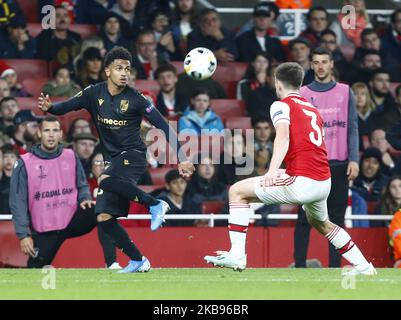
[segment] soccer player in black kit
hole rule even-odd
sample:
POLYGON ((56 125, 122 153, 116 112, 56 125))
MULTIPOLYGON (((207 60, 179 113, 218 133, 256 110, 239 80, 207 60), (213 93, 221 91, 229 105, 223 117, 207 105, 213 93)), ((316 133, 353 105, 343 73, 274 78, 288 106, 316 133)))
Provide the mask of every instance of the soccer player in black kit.
MULTIPOLYGON (((38 100, 39 110, 57 115, 62 115, 66 113, 84 108, 90 113, 98 131, 106 166, 104 174, 99 178, 99 188, 95 210, 99 225, 111 238, 115 243, 130 259, 128 266, 119 272, 125 273, 136 272, 147 272, 150 268, 150 264, 131 240, 123 227, 117 222, 116 218, 128 215, 129 201, 133 200, 149 206, 149 210, 151 214, 151 228, 154 232, 163 224, 165 214, 170 208, 166 202, 154 198, 137 187, 136 183, 147 167, 146 152, 146 147, 140 136, 140 125, 143 117, 147 118, 155 127, 161 129, 166 134, 168 141, 176 141, 178 150, 179 147, 177 136, 156 108, 138 91, 127 86, 132 62, 131 54, 125 48, 115 47, 104 57, 104 64, 107 81, 94 85, 89 86, 70 99, 64 102, 52 103, 49 97, 42 94, 38 100)), ((182 177, 188 177, 194 172, 194 166, 181 153, 177 152, 179 162, 178 168, 182 177)))

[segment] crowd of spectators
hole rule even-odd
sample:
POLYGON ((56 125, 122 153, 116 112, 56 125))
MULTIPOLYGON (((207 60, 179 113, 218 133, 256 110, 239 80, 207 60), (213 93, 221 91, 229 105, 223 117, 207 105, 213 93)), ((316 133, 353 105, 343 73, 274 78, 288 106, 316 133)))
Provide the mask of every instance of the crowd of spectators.
MULTIPOLYGON (((188 51, 196 47, 207 47, 213 51, 220 65, 235 63, 247 64, 246 72, 236 84, 236 99, 244 103, 247 116, 251 118, 256 142, 251 146, 242 135, 231 137, 224 142, 232 147, 221 150, 220 163, 216 165, 212 158, 203 157, 191 181, 181 179, 173 167, 166 175, 161 197, 170 203, 174 213, 200 213, 203 201, 227 201, 227 187, 238 180, 254 175, 262 175, 267 171, 273 150, 274 128, 270 121, 268 108, 276 99, 273 75, 275 67, 281 62, 295 61, 305 69, 304 86, 314 81, 314 73, 310 66, 310 52, 317 47, 324 47, 332 53, 334 62, 334 80, 349 84, 355 96, 359 127, 360 145, 360 173, 351 189, 365 201, 377 203, 377 213, 392 214, 400 199, 391 201, 394 177, 401 174, 401 155, 386 141, 386 132, 401 121, 401 85, 393 85, 401 80, 401 8, 393 11, 386 26, 376 26, 367 13, 364 0, 343 1, 356 6, 356 28, 346 29, 341 23, 343 15, 331 17, 324 7, 312 6, 306 17, 307 27, 289 43, 279 40, 276 25, 280 12, 280 3, 262 1, 255 6, 250 22, 233 30, 226 28, 219 13, 214 9, 202 9, 197 0, 118 0, 38 1, 39 5, 55 4, 55 28, 43 30, 36 36, 32 36, 27 20, 17 2, 8 0, 10 13, 0 24, 0 213, 8 213, 7 195, 10 176, 14 162, 22 154, 26 153, 37 140, 38 117, 24 106, 19 98, 32 96, 8 59, 41 59, 52 65, 52 77, 43 83, 42 92, 52 97, 69 98, 87 86, 104 81, 103 57, 113 46, 124 46, 133 54, 133 70, 130 85, 134 86, 136 81, 156 81, 160 90, 153 92, 144 92, 166 118, 178 120, 179 132, 200 135, 203 128, 222 134, 226 123, 213 108, 213 99, 225 99, 229 96, 224 86, 213 78, 203 81, 193 80, 183 73, 179 74, 172 61, 182 61, 188 51), (97 35, 86 38, 73 30, 74 24, 90 24, 97 27, 97 35), (236 176, 235 169, 241 167, 252 162, 254 169, 249 175, 236 176), (222 163, 226 157, 232 160, 230 164, 222 163)), ((65 134, 65 143, 75 150, 94 189, 93 180, 99 173, 101 159, 94 124, 86 119, 80 118, 73 121, 65 134)), ((149 159, 149 171, 142 181, 152 184, 152 168, 163 166, 149 159)))

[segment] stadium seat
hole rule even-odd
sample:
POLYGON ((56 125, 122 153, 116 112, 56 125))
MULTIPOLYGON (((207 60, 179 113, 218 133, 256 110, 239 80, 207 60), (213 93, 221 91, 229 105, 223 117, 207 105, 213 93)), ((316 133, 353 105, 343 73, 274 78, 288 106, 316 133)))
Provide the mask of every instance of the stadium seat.
POLYGON ((202 214, 218 214, 223 208, 225 204, 225 202, 223 201, 204 201, 201 206, 202 214))
POLYGON ((183 61, 170 61, 170 65, 171 63, 177 70, 177 74, 180 74, 184 72, 184 68, 183 61))
POLYGON ((11 67, 16 70, 18 76, 18 80, 22 82, 22 81, 26 79, 37 78, 44 78, 48 77, 48 65, 45 60, 33 59, 5 59, 4 61, 11 67))
POLYGON ((219 82, 221 85, 223 87, 228 99, 236 99, 236 98, 237 87, 238 81, 228 81, 224 80, 226 81, 219 81, 219 82))
MULTIPOLYGON (((80 34, 82 38, 87 38, 91 36, 96 36, 98 32, 96 25, 84 24, 72 24, 70 28, 71 31, 76 32, 80 34)), ((35 37, 40 34, 43 30, 42 25, 39 23, 30 23, 26 25, 29 32, 29 34, 33 37, 35 37)))
POLYGON ((154 93, 156 95, 159 93, 160 89, 160 87, 157 81, 153 80, 135 80, 135 88, 139 90, 140 91, 150 91, 154 93))
MULTIPOLYGON (((61 127, 65 136, 69 129, 72 122, 76 119, 81 118, 86 120, 90 122, 91 124, 91 117, 89 113, 84 109, 81 109, 81 110, 70 112, 64 115, 58 117, 61 123, 61 127)), ((61 99, 65 101, 65 98, 61 99)), ((55 101, 57 100, 53 99, 51 100, 55 101)))
POLYGON ((22 84, 26 91, 31 95, 36 98, 37 97, 41 94, 43 86, 50 80, 46 77, 47 78, 38 78, 26 79, 22 81, 22 84))
MULTIPOLYGON (((394 98, 396 96, 396 92, 395 92, 397 87, 401 85, 401 82, 392 82, 390 85, 390 91, 394 98)), ((401 73, 401 70, 400 71, 401 73)))
POLYGON ((37 107, 37 98, 32 98, 18 97, 16 98, 19 108, 22 110, 32 110, 37 114, 41 114, 41 113, 37 107))
POLYGON ((214 99, 211 101, 211 105, 214 112, 221 117, 223 121, 227 118, 230 117, 241 117, 246 115, 245 103, 242 101, 234 99, 214 99))
POLYGON ((162 167, 160 168, 150 168, 149 171, 152 181, 153 184, 156 185, 164 185, 165 181, 165 175, 173 168, 169 167, 162 167))
POLYGON ((340 45, 339 47, 341 52, 342 52, 348 62, 351 62, 353 58, 355 53, 355 49, 354 45, 340 45))
POLYGON ((367 201, 368 214, 374 214, 376 210, 376 208, 378 204, 378 202, 374 201, 367 201))
POLYGON ((37 0, 17 0, 18 3, 23 13, 26 18, 28 23, 37 23, 39 22, 38 11, 38 7, 37 0))
POLYGON ((230 117, 225 120, 225 127, 229 129, 252 129, 251 120, 251 118, 249 117, 230 117))
POLYGON ((401 156, 401 150, 398 150, 394 149, 390 144, 389 146, 389 154, 395 159, 401 156))
POLYGON ((248 65, 247 63, 233 62, 228 62, 226 63, 219 63, 214 75, 213 74, 213 79, 221 83, 222 82, 234 81, 237 82, 243 78, 248 65))

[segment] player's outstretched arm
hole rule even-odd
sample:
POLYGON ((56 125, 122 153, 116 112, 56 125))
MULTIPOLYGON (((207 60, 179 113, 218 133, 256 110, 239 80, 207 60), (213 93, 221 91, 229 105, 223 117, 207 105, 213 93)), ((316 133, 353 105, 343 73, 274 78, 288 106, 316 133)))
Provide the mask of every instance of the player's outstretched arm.
POLYGON ((41 111, 50 113, 56 115, 62 115, 72 111, 75 111, 83 108, 88 105, 88 94, 85 89, 73 97, 65 101, 54 103, 52 103, 49 96, 42 93, 41 94, 38 99, 38 107, 41 111))

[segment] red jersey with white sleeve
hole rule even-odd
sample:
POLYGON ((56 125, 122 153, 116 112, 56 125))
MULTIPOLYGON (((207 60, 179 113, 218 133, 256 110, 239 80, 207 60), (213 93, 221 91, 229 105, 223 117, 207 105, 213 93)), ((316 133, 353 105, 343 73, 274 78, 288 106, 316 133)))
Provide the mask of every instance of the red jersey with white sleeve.
POLYGON ((327 157, 327 153, 324 141, 323 120, 317 109, 305 99, 296 93, 291 93, 285 98, 275 102, 271 106, 270 113, 274 127, 279 123, 284 122, 289 124, 290 136, 289 148, 284 160, 286 167, 286 173, 290 176, 301 176, 320 181, 326 180, 331 177, 330 170, 327 157))

